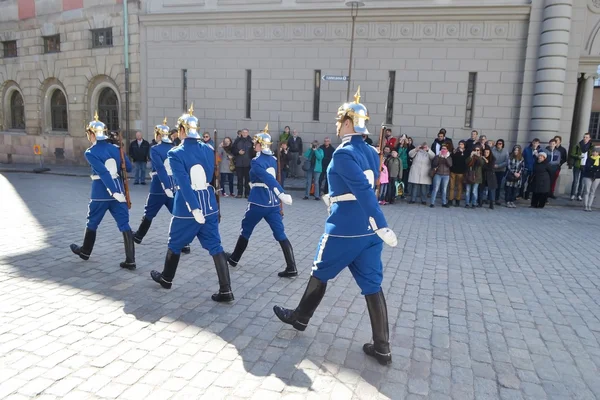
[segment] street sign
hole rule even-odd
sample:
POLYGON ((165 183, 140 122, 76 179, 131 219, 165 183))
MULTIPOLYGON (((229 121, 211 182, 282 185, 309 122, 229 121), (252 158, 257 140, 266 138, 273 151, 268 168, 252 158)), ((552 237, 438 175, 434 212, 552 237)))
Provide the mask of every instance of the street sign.
POLYGON ((349 79, 349 77, 347 76, 333 75, 323 75, 322 78, 322 80, 327 81, 348 81, 349 79))

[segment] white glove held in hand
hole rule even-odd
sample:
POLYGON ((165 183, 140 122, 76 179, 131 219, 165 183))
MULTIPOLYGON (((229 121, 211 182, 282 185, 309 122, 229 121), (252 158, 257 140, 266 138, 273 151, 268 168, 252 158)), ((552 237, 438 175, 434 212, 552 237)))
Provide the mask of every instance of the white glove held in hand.
POLYGON ((118 201, 122 203, 124 203, 126 202, 126 198, 124 194, 120 193, 113 193, 112 197, 118 201))
POLYGON ((376 231, 376 234, 388 245, 392 247, 396 247, 398 243, 396 235, 391 229, 387 228, 381 228, 376 231))
POLYGON ((287 205, 292 205, 292 199, 291 195, 283 193, 279 193, 278 197, 281 201, 283 203, 287 205))
POLYGON ((173 191, 170 189, 165 189, 164 191, 167 196, 167 197, 172 198, 174 197, 173 191))
POLYGON ((196 209, 191 211, 194 218, 199 224, 204 224, 205 222, 205 218, 201 210, 200 209, 196 209))

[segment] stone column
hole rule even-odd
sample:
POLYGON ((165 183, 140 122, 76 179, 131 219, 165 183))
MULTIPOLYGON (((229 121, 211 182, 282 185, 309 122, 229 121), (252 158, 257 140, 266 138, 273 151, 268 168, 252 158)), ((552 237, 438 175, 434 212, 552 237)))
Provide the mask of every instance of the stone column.
POLYGON ((573 0, 545 0, 541 30, 538 59, 530 128, 530 140, 537 136, 544 143, 559 133, 562 114, 563 96, 565 88, 566 72, 569 49, 572 9, 573 0))
POLYGON ((591 115, 594 86, 594 81, 598 76, 591 74, 584 74, 581 88, 582 92, 581 100, 578 111, 578 131, 576 140, 580 140, 589 129, 589 124, 591 115))

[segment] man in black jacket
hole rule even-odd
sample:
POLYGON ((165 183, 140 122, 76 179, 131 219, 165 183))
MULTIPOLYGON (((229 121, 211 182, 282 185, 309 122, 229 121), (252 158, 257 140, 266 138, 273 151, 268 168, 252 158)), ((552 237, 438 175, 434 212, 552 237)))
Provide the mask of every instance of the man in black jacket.
POLYGON ((145 185, 146 169, 146 165, 149 160, 150 148, 149 142, 143 139, 141 131, 137 131, 135 135, 136 135, 136 140, 132 141, 129 147, 129 155, 131 159, 135 166, 135 179, 134 184, 140 184, 145 185))
POLYGON ((301 138, 298 135, 297 130, 293 130, 292 135, 288 140, 289 158, 290 172, 291 178, 297 178, 298 174, 298 161, 303 152, 303 147, 301 138))
POLYGON ((232 152, 235 157, 234 161, 236 169, 237 179, 237 198, 242 198, 243 195, 247 199, 250 191, 249 182, 249 175, 252 157, 253 143, 251 136, 250 138, 248 129, 243 129, 240 134, 240 135, 234 142, 232 146, 232 152))
POLYGON ((324 144, 319 147, 323 150, 324 156, 322 163, 322 172, 319 179, 319 187, 322 188, 321 194, 328 194, 328 183, 326 171, 332 159, 335 148, 331 145, 331 141, 329 137, 324 138, 324 144))

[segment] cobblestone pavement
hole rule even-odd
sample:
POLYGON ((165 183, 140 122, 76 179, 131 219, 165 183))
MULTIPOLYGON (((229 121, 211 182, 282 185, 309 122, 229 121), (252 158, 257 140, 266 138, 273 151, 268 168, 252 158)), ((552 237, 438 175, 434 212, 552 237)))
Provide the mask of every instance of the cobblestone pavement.
MULTIPOLYGON (((303 292, 326 212, 323 202, 301 201, 301 193, 294 193, 295 205, 285 208, 286 230, 294 246, 301 275, 292 281, 275 276, 284 264, 281 251, 264 222, 257 229, 239 267, 231 272, 236 301, 231 305, 215 304, 209 297, 218 287, 212 259, 194 242, 191 255, 183 255, 172 290, 163 290, 148 277, 152 268, 160 269, 165 253, 169 217, 165 209, 158 216, 143 244, 136 247, 138 270, 131 272, 118 268, 123 256, 122 238, 109 214, 101 225, 92 258, 86 263, 70 253, 69 243, 82 241, 90 181, 84 178, 8 173, 0 177, 0 398, 21 399, 37 398, 210 399, 377 399, 600 399, 600 275, 598 259, 600 212, 588 213, 570 208, 477 210, 430 208, 400 204, 383 208, 399 239, 398 248, 384 248, 384 288, 388 301, 394 364, 384 368, 362 354, 362 344, 370 339, 370 325, 365 302, 347 270, 332 282, 307 331, 300 333, 279 322, 272 313, 274 303, 294 307, 303 292)), ((221 232, 226 249, 234 247, 246 202, 228 198, 222 200, 223 212, 221 232)), ((148 186, 133 186, 132 228, 141 217, 148 186)))

